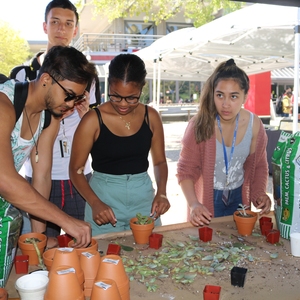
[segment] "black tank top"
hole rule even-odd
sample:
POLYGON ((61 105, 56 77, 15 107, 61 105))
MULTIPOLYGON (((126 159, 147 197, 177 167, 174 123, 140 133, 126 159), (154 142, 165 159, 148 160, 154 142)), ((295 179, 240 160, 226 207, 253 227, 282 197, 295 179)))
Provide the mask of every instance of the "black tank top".
POLYGON ((92 166, 93 170, 98 172, 115 175, 134 174, 142 173, 147 171, 149 166, 148 156, 151 144, 153 134, 150 128, 150 124, 148 114, 148 109, 145 105, 145 115, 144 120, 138 132, 130 136, 122 137, 123 136, 118 136, 112 133, 103 122, 100 111, 95 107, 98 116, 100 128, 100 134, 97 140, 95 141, 91 150, 92 162, 92 166))

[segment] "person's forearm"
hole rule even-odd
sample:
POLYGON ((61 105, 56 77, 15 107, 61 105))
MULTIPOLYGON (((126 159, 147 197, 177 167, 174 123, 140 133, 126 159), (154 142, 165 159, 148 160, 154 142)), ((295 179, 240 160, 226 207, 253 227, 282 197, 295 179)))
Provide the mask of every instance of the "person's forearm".
MULTIPOLYGON (((33 176, 32 182, 32 186, 36 189, 34 190, 38 191, 45 199, 49 199, 51 190, 51 179, 49 178, 44 178, 40 177, 36 180, 33 176)), ((46 230, 46 221, 36 217, 33 215, 31 215, 31 226, 32 232, 45 232, 46 230)))
POLYGON ((154 166, 153 170, 154 172, 154 176, 156 181, 157 187, 157 194, 160 195, 166 195, 166 190, 168 175, 168 170, 167 163, 165 162, 161 163, 161 164, 154 166))
POLYGON ((94 192, 91 188, 84 174, 79 174, 71 172, 71 168, 69 173, 72 183, 76 189, 89 205, 92 207, 95 202, 98 203, 101 201, 94 192))
POLYGON ((199 202, 196 196, 194 185, 193 181, 188 179, 181 181, 180 184, 182 191, 185 197, 189 207, 192 208, 199 205, 199 202))

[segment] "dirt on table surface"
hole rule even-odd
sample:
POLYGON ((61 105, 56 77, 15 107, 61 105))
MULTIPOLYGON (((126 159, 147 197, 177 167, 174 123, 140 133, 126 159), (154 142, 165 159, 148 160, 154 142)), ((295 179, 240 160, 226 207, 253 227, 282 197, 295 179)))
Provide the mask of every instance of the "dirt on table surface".
MULTIPOLYGON (((111 242, 133 247, 135 249, 130 252, 122 250, 121 254, 125 266, 131 279, 130 286, 131 300, 144 299, 150 300, 159 299, 174 299, 195 300, 203 299, 203 290, 206 285, 217 285, 221 287, 220 299, 237 300, 270 299, 277 300, 290 299, 295 300, 300 298, 298 283, 300 279, 300 258, 293 257, 290 253, 290 242, 281 237, 278 244, 271 244, 267 242, 265 237, 260 234, 259 222, 257 222, 252 236, 240 238, 232 218, 225 218, 223 222, 211 223, 210 227, 213 228, 213 234, 212 241, 205 243, 198 239, 198 228, 193 227, 181 228, 179 223, 174 230, 163 231, 163 228, 156 227, 155 231, 163 234, 163 245, 159 250, 151 249, 146 246, 135 245, 132 235, 115 238, 101 239, 98 243, 101 248, 106 249, 108 243, 111 242), (246 279, 243 287, 236 287, 231 285, 231 278, 230 271, 233 266, 247 268, 246 279)), ((172 225, 166 227, 173 228, 172 225)))
MULTIPOLYGON (((290 254, 290 241, 281 237, 278 244, 271 244, 267 242, 265 237, 261 235, 258 220, 251 236, 241 238, 238 233, 232 216, 214 219, 210 226, 213 230, 212 241, 205 243, 198 239, 198 228, 192 227, 189 223, 175 224, 166 226, 156 227, 153 231, 164 235, 161 249, 152 249, 145 245, 136 245, 130 232, 97 236, 99 251, 105 254, 109 243, 116 243, 127 246, 132 247, 132 251, 121 250, 121 256, 130 280, 130 300, 136 300, 140 299, 155 300, 159 299, 194 300, 203 299, 203 290, 206 285, 216 285, 221 287, 220 300, 246 300, 261 299, 283 300, 288 299, 295 300, 300 299, 298 283, 300 282, 300 258, 294 257, 290 254), (233 266, 247 268, 244 287, 236 287, 231 285, 231 270, 233 266)), ((8 287, 10 297, 17 297, 18 293, 14 289, 14 276, 12 274, 8 287)))

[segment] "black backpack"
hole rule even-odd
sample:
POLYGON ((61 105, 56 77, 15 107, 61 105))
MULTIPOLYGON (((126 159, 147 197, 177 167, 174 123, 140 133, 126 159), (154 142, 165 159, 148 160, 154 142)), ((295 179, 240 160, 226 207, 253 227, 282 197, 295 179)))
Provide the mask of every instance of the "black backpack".
POLYGON ((10 73, 9 78, 14 79, 16 79, 17 74, 22 70, 24 70, 26 75, 25 79, 28 81, 30 81, 36 79, 38 70, 40 69, 40 65, 37 59, 43 52, 39 52, 30 62, 30 65, 20 65, 13 68, 10 73))
MULTIPOLYGON (((35 57, 31 60, 29 65, 20 65, 13 68, 10 72, 9 78, 14 79, 16 79, 18 73, 22 70, 24 70, 26 75, 25 80, 30 81, 36 79, 38 71, 39 70, 41 66, 39 63, 37 58, 42 54, 44 53, 42 52, 38 52, 35 57)), ((95 76, 94 81, 95 79, 95 95, 96 103, 91 104, 90 107, 94 107, 99 105, 101 103, 100 86, 99 80, 98 76, 95 76)), ((89 82, 86 89, 89 93, 92 83, 92 82, 89 82)))
POLYGON ((276 108, 275 110, 278 115, 283 113, 283 110, 282 97, 279 97, 279 98, 276 104, 276 108))
MULTIPOLYGON (((14 101, 13 105, 14 105, 16 116, 16 124, 20 117, 24 108, 28 93, 28 87, 29 83, 27 81, 25 82, 16 82, 15 86, 14 101)), ((47 128, 50 124, 51 120, 51 115, 49 111, 45 109, 45 119, 43 129, 47 128)), ((6 76, 4 74, 0 74, 0 84, 4 83, 10 79, 6 76)))

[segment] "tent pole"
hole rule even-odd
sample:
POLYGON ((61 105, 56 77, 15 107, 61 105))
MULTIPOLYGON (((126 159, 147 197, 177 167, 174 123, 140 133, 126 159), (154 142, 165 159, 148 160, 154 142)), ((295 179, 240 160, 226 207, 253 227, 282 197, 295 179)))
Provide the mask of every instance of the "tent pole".
POLYGON ((157 107, 156 102, 156 65, 157 59, 154 59, 153 64, 153 107, 155 108, 157 107))
POLYGON ((157 109, 159 112, 160 100, 160 87, 161 71, 161 59, 158 59, 158 63, 157 76, 157 98, 156 96, 157 102, 157 109))
POLYGON ((106 63, 104 66, 105 75, 105 79, 104 94, 104 102, 106 102, 108 98, 108 69, 109 63, 106 63))
POLYGON ((294 97, 293 112, 293 133, 296 133, 298 130, 298 112, 299 82, 299 57, 300 51, 299 53, 300 41, 300 6, 298 9, 297 20, 297 22, 295 28, 295 47, 294 68, 294 89, 293 93, 294 97))

